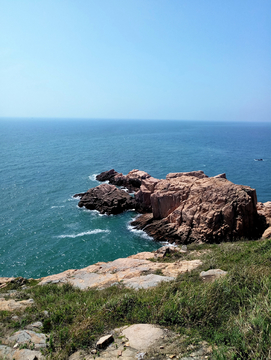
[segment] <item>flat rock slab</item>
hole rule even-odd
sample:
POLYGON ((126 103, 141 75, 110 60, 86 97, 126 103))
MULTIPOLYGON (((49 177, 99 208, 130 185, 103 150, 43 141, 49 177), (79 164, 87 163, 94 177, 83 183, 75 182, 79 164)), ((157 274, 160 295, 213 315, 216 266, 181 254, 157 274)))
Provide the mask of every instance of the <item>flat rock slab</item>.
POLYGON ((204 282, 212 282, 217 279, 226 275, 227 273, 227 272, 220 269, 211 269, 207 271, 202 271, 200 274, 200 276, 204 282))
POLYGON ((4 298, 0 298, 0 311, 11 311, 24 309, 29 306, 33 305, 34 301, 35 300, 31 299, 20 301, 16 301, 13 299, 5 300, 4 298))
POLYGON ((0 359, 9 360, 42 360, 46 358, 38 351, 26 349, 20 349, 22 350, 16 349, 16 350, 10 347, 4 345, 0 345, 0 359))
POLYGON ((134 324, 134 325, 118 328, 111 331, 111 333, 114 337, 114 341, 106 349, 96 350, 98 349, 84 350, 80 350, 76 352, 69 357, 69 360, 117 360, 117 359, 121 360, 164 359, 170 359, 201 360, 210 359, 209 355, 212 353, 212 349, 207 342, 201 342, 196 345, 185 346, 187 350, 183 354, 184 345, 187 341, 187 336, 181 336, 165 328, 150 324, 134 324))
POLYGON ((44 348, 47 346, 46 343, 46 335, 41 333, 37 333, 33 331, 29 330, 21 330, 19 331, 18 331, 8 338, 8 342, 11 343, 17 343, 20 345, 27 344, 33 344, 35 348, 35 349, 44 348))
POLYGON ((122 331, 123 335, 125 335, 129 340, 130 346, 140 351, 145 351, 159 339, 164 335, 164 331, 159 327, 149 324, 136 324, 128 327, 122 331))
POLYGON ((124 280, 123 283, 126 287, 129 287, 135 289, 140 289, 142 288, 147 289, 147 288, 156 286, 160 283, 164 281, 169 282, 167 281, 171 281, 175 279, 174 277, 164 276, 153 274, 149 274, 145 276, 140 276, 124 280))
POLYGON ((100 262, 80 270, 68 270, 62 273, 46 277, 41 279, 40 285, 51 283, 60 283, 58 284, 69 283, 83 290, 89 288, 96 288, 101 289, 106 288, 115 284, 122 283, 127 287, 144 288, 155 286, 162 281, 168 281, 173 280, 180 274, 195 269, 203 263, 199 260, 183 261, 177 261, 173 263, 163 263, 155 262, 145 259, 152 253, 141 253, 136 255, 138 257, 121 258, 108 263, 100 262), (158 272, 165 276, 154 275, 158 272), (147 277, 146 275, 153 275, 147 277))

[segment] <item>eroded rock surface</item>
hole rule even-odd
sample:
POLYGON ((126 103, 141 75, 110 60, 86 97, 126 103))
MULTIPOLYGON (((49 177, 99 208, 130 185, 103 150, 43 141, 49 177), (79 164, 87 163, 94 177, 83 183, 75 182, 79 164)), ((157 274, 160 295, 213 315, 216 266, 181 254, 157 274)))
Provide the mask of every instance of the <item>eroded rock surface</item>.
POLYGON ((248 238, 259 238, 263 233, 265 224, 261 220, 256 207, 257 202, 256 191, 248 186, 237 185, 230 182, 222 176, 209 178, 201 171, 186 173, 176 173, 168 174, 166 179, 158 181, 154 184, 153 188, 145 186, 145 183, 142 184, 139 191, 136 195, 136 199, 143 201, 147 199, 147 206, 151 206, 152 213, 148 214, 144 214, 131 224, 145 231, 151 236, 158 240, 166 240, 170 242, 184 243, 195 242, 217 242, 225 240, 231 240, 243 237, 248 238))
POLYGON ((0 311, 12 311, 24 309, 29 306, 33 305, 35 300, 31 299, 19 301, 15 301, 14 299, 10 299, 6 300, 4 298, 0 298, 0 311))
POLYGON ((20 345, 24 345, 25 344, 27 345, 32 344, 35 348, 36 349, 44 348, 47 346, 46 343, 46 335, 41 333, 37 333, 33 331, 29 330, 22 330, 15 332, 13 335, 8 338, 8 342, 12 344, 12 343, 16 343, 20 345))
POLYGON ((220 269, 211 269, 207 271, 202 271, 200 274, 201 279, 205 282, 212 282, 217 279, 218 279, 227 275, 227 272, 220 269))
POLYGON ((136 191, 140 188, 142 180, 150 177, 150 175, 144 171, 139 170, 135 169, 131 171, 126 175, 117 172, 113 169, 106 171, 96 176, 97 181, 109 181, 109 183, 114 185, 121 186, 126 188, 130 191, 136 191))
POLYGON ((124 286, 138 289, 155 286, 164 281, 170 281, 175 279, 180 274, 195 269, 203 263, 199 260, 180 260, 173 263, 164 263, 154 262, 146 259, 154 258, 155 254, 146 252, 143 252, 128 258, 121 258, 108 263, 100 262, 79 270, 69 270, 59 274, 49 276, 41 279, 40 285, 51 283, 57 283, 61 284, 65 283, 69 283, 81 289, 94 288, 102 289, 119 283, 123 284, 124 286))
POLYGON ((93 349, 89 351, 78 351, 70 356, 68 360, 90 360, 99 358, 101 360, 114 360, 121 359, 125 360, 160 359, 172 359, 195 360, 205 360, 211 358, 212 348, 208 343, 203 341, 198 343, 197 345, 191 345, 187 347, 184 345, 187 340, 187 336, 181 336, 163 327, 150 324, 136 324, 112 330, 110 334, 114 336, 114 342, 102 350, 99 350, 99 357, 97 357, 97 350, 93 349), (187 353, 187 357, 183 356, 187 353))
POLYGON ((78 205, 97 210, 103 213, 116 214, 132 208, 144 214, 131 224, 158 240, 173 242, 184 244, 194 242, 200 243, 205 242, 211 242, 230 241, 241 238, 256 239, 262 236, 269 237, 271 232, 271 202, 257 204, 256 191, 248 186, 234 184, 226 179, 226 174, 220 174, 210 178, 202 171, 181 172, 168 174, 165 179, 160 180, 152 177, 146 172, 138 170, 132 170, 126 176, 112 169, 97 176, 100 181, 108 181, 112 184, 125 187, 135 192, 135 198, 130 197, 127 193, 108 184, 101 185, 83 194, 77 194, 82 198, 78 205))
POLYGON ((11 278, 7 277, 0 277, 0 288, 2 288, 6 286, 16 278, 13 277, 9 277, 11 278))
POLYGON ((270 201, 263 203, 261 202, 257 203, 257 209, 259 214, 264 218, 265 218, 267 226, 268 226, 267 228, 262 235, 263 238, 271 238, 271 201, 270 201))
POLYGON ((89 190, 85 193, 77 194, 74 196, 79 196, 80 200, 78 204, 79 207, 85 207, 90 210, 97 210, 101 213, 112 214, 118 214, 126 210, 135 208, 135 201, 133 197, 132 197, 124 191, 117 188, 116 186, 107 184, 102 184, 98 186, 89 190))
POLYGON ((14 349, 8 346, 4 345, 0 345, 0 359, 9 360, 42 360, 46 358, 39 352, 40 351, 25 349, 14 349))

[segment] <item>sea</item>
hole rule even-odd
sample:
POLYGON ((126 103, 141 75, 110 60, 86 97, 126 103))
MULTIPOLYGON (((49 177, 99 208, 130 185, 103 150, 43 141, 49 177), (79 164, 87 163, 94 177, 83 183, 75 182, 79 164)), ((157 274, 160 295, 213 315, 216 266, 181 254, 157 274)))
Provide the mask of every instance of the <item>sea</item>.
POLYGON ((37 278, 61 272, 70 269, 79 269, 100 261, 109 261, 144 251, 152 251, 162 246, 142 231, 137 231, 129 224, 138 214, 132 210, 116 216, 101 215, 96 211, 91 211, 78 207, 78 201, 73 195, 97 186, 96 175, 112 168, 126 175, 132 169, 142 169, 157 178, 164 178, 170 172, 184 172, 196 170, 202 170, 210 177, 224 172, 229 180, 238 184, 248 185, 256 189, 259 202, 271 201, 271 123, 257 122, 230 122, 127 120, 47 119, 1 119, 0 121, 0 185, 1 189, 0 208, 0 276, 22 276, 28 278, 37 278))

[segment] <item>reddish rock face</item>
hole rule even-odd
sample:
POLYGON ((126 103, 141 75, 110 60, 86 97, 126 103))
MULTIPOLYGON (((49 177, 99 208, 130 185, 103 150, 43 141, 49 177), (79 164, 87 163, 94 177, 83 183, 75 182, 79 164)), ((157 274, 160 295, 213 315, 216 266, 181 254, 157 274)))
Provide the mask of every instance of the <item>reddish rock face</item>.
MULTIPOLYGON (((157 240, 180 243, 199 242, 217 242, 245 238, 255 239, 261 237, 267 227, 271 225, 271 202, 263 204, 257 202, 256 191, 248 186, 236 185, 227 180, 225 173, 210 178, 201 171, 197 171, 168 174, 165 180, 155 179, 145 172, 138 170, 132 170, 126 176, 112 169, 97 176, 98 180, 103 181, 107 180, 116 185, 125 187, 132 191, 136 191, 135 198, 111 185, 105 184, 89 190, 87 193, 77 194, 81 199, 78 206, 84 206, 89 209, 96 209, 103 213, 114 214, 133 208, 142 213, 147 213, 136 219, 132 224, 146 232, 157 240)), ((270 236, 270 230, 266 236, 270 236)))
POLYGON ((135 200, 128 194, 124 191, 117 188, 113 185, 103 184, 89 190, 85 193, 77 194, 81 199, 78 204, 79 207, 85 207, 90 210, 97 210, 102 213, 111 214, 118 214, 126 210, 130 209, 135 208, 135 200))
POLYGON ((136 196, 136 200, 142 201, 150 199, 152 212, 152 217, 142 216, 142 218, 138 218, 134 224, 139 228, 143 228, 150 235, 159 240, 166 240, 172 242, 184 243, 193 242, 212 242, 242 238, 256 238, 260 237, 264 230, 264 223, 260 221, 256 206, 257 202, 256 191, 248 186, 236 185, 232 183, 223 177, 217 177, 209 178, 202 172, 192 172, 190 173, 179 173, 169 174, 165 180, 156 181, 153 188, 147 188, 144 182, 136 196))
POLYGON ((257 203, 257 209, 260 216, 266 220, 266 223, 268 227, 264 232, 262 235, 263 238, 271 238, 271 201, 267 201, 269 202, 261 203, 262 202, 257 203))
POLYGON ((151 195, 154 191, 154 189, 156 185, 160 180, 150 177, 148 178, 143 180, 142 179, 140 189, 135 195, 135 199, 137 203, 137 208, 136 206, 137 211, 142 212, 150 212, 152 211, 151 200, 151 195))

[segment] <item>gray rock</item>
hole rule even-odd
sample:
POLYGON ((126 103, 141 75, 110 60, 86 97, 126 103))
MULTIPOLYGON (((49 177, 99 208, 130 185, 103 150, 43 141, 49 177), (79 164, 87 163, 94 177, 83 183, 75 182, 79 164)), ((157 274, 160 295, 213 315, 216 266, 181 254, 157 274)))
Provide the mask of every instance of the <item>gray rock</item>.
POLYGON ((37 322, 30 324, 25 327, 27 330, 32 330, 34 331, 39 330, 41 329, 43 325, 42 322, 37 322))
POLYGON ((220 269, 211 269, 207 271, 202 271, 200 274, 200 276, 204 282, 212 282, 217 279, 226 275, 227 273, 227 272, 220 269))
POLYGON ((15 350, 8 346, 2 345, 0 345, 0 359, 9 360, 14 360, 12 359, 21 360, 42 360, 45 358, 44 357, 39 351, 35 351, 27 349, 15 349, 15 350))
POLYGON ((49 312, 45 310, 41 313, 46 317, 49 317, 49 312))
POLYGON ((114 341, 113 335, 111 334, 109 335, 108 335, 101 337, 98 341, 96 345, 98 349, 103 349, 107 347, 108 345, 114 341))
POLYGON ((159 339, 164 335, 164 331, 159 327, 149 324, 136 324, 128 327, 123 330, 122 332, 129 340, 130 346, 142 352, 144 352, 159 339))
POLYGON ((167 281, 171 281, 175 279, 174 277, 157 275, 155 274, 147 274, 149 275, 135 277, 128 279, 124 279, 123 282, 124 285, 131 288, 138 289, 142 288, 147 289, 147 288, 156 286, 160 283, 164 281, 169 282, 167 281))
POLYGON ((46 346, 46 337, 44 334, 35 332, 30 330, 22 330, 18 331, 8 338, 8 341, 11 343, 15 342, 19 344, 19 345, 28 344, 26 345, 33 344, 35 348, 36 349, 41 348, 45 348, 46 346))

